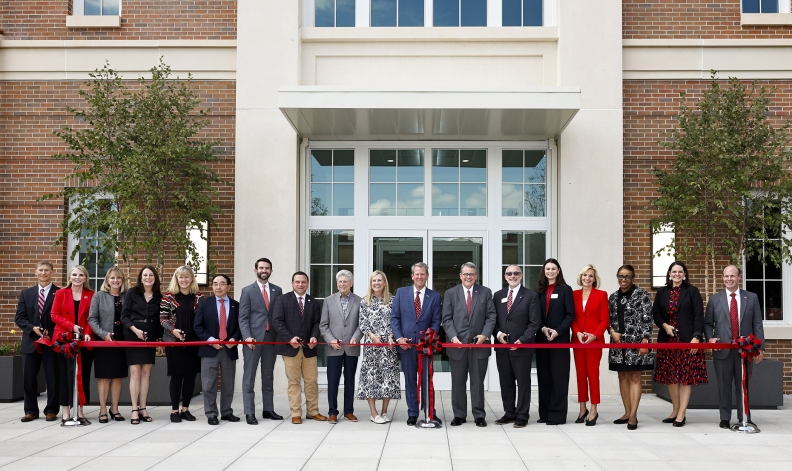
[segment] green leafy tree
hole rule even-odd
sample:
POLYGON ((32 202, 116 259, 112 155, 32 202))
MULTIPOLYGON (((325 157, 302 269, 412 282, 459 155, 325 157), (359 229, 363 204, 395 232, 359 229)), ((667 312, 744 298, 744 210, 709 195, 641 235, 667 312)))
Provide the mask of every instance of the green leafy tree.
POLYGON ((108 64, 91 74, 80 94, 87 102, 84 109, 66 108, 80 123, 54 132, 67 144, 68 152, 53 155, 54 159, 71 162, 74 166, 66 179, 78 182, 57 193, 44 195, 41 199, 65 199, 69 205, 69 216, 61 224, 62 232, 55 245, 61 244, 71 234, 78 240, 86 233, 95 239, 73 249, 72 258, 82 250, 87 258, 98 252, 103 259, 116 258, 127 265, 141 258, 161 269, 168 255, 191 260, 198 268, 199 256, 187 230, 200 228, 202 221, 215 226, 214 218, 223 212, 215 203, 219 184, 226 184, 210 166, 218 160, 214 149, 220 141, 201 138, 200 133, 209 123, 208 110, 198 109, 200 100, 191 85, 191 74, 186 81, 170 79, 171 69, 161 60, 151 71, 151 79, 140 78, 130 86, 108 64))
POLYGON ((789 171, 791 155, 788 145, 789 121, 775 127, 769 120, 770 90, 754 82, 749 86, 733 77, 723 84, 713 70, 710 86, 703 91, 703 96, 694 106, 690 105, 684 93, 676 120, 678 125, 667 132, 668 140, 659 144, 675 152, 676 158, 670 168, 654 168, 660 196, 650 204, 661 214, 650 222, 654 231, 671 224, 677 233, 675 242, 662 250, 673 250, 678 259, 703 261, 705 268, 705 289, 707 294, 713 293, 719 275, 715 262, 725 260, 741 266, 743 257, 777 265, 792 259, 789 238, 779 237, 780 228, 792 227, 792 176, 789 171))

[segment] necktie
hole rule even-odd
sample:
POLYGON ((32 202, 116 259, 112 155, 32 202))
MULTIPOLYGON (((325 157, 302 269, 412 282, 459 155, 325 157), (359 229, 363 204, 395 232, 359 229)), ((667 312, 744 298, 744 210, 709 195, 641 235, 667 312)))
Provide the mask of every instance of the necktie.
POLYGON ((736 293, 731 293, 730 314, 732 337, 733 340, 739 336, 739 332, 738 311, 736 299, 736 293))
POLYGON ((416 313, 416 319, 420 318, 421 311, 420 292, 419 290, 416 294, 415 300, 414 304, 416 313))
POLYGON ((38 299, 38 306, 39 316, 40 320, 43 315, 44 306, 45 302, 45 290, 41 287, 40 292, 38 299))
POLYGON ((220 299, 220 306, 219 321, 220 319, 219 334, 220 340, 226 340, 227 334, 227 315, 225 306, 224 299, 220 299))
POLYGON ((468 289, 467 291, 467 295, 466 304, 468 316, 470 316, 471 312, 472 303, 471 290, 468 289))
POLYGON ((510 289, 509 292, 507 300, 507 314, 510 313, 513 301, 513 290, 510 289))
POLYGON ((303 299, 302 297, 298 297, 298 302, 300 310, 301 316, 304 316, 304 310, 303 299))
MULTIPOLYGON (((268 312, 269 312, 270 305, 268 293, 266 287, 267 286, 262 286, 262 293, 264 302, 268 312)), ((266 331, 270 331, 270 326, 268 320, 266 323, 266 331)))

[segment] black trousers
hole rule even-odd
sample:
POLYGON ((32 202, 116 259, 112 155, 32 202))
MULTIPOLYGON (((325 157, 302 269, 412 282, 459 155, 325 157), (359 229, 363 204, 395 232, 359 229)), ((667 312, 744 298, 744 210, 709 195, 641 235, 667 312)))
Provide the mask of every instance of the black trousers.
POLYGON ((194 391, 195 384, 197 373, 189 373, 191 374, 179 375, 172 375, 170 380, 169 389, 172 407, 172 410, 179 410, 179 403, 181 398, 182 407, 187 408, 189 407, 194 391))
POLYGON ((24 410, 26 414, 30 414, 39 415, 38 396, 38 375, 43 364, 46 385, 47 403, 44 409, 44 414, 57 414, 59 410, 58 399, 59 401, 59 391, 60 371, 57 364, 56 354, 50 347, 42 346, 42 353, 35 352, 24 354, 23 363, 24 410))
POLYGON ((570 370, 570 349, 536 349, 539 402, 539 412, 540 420, 544 420, 561 423, 565 423, 568 409, 568 394, 570 370))
POLYGON ((496 349, 496 364, 498 369, 502 400, 504 409, 504 416, 510 419, 528 420, 529 416, 531 396, 531 373, 532 361, 534 353, 532 349, 525 349, 520 356, 514 356, 504 349, 496 349))
MULTIPOLYGON (((60 373, 59 402, 61 406, 72 406, 74 394, 75 359, 66 359, 63 355, 57 354, 56 356, 60 373)), ((86 404, 90 402, 90 392, 91 372, 93 361, 94 352, 85 348, 81 348, 80 351, 82 372, 81 376, 86 404)))
POLYGON ((340 356, 327 356, 327 363, 328 395, 328 415, 338 415, 338 403, 337 399, 342 369, 345 383, 344 394, 344 414, 350 414, 354 413, 354 407, 355 377, 359 356, 351 356, 344 353, 340 356))

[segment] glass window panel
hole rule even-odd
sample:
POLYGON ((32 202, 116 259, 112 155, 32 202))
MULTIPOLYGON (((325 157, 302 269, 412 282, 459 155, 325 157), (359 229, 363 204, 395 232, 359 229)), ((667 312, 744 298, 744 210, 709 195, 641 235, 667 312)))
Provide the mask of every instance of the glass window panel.
MULTIPOLYGON (((336 251, 333 261, 342 264, 352 264, 354 261, 354 231, 335 231, 333 235, 333 245, 336 251)), ((353 271, 350 267, 349 271, 353 271)))
POLYGON ((761 0, 761 13, 778 13, 778 0, 761 0))
POLYGON ((424 149, 418 149, 416 150, 398 150, 398 182, 424 182, 424 149))
POLYGON ((332 150, 312 150, 311 153, 312 157, 311 166, 311 182, 328 182, 332 181, 332 150))
POLYGON ((315 0, 315 27, 335 27, 335 0, 315 0))
POLYGON ((101 15, 101 0, 84 0, 84 15, 101 15))
POLYGON ((487 26, 487 0, 461 0, 461 26, 487 26))
POLYGON ((396 18, 397 6, 397 0, 371 0, 370 8, 371 20, 371 27, 393 27, 397 26, 396 18))
POLYGON ((745 272, 745 279, 764 279, 764 267, 760 260, 758 256, 752 256, 746 259, 745 272))
POLYGON ((102 15, 117 16, 119 15, 119 0, 103 0, 102 5, 102 15))
POLYGON ((755 293, 757 296, 759 301, 760 309, 762 309, 763 315, 766 316, 766 313, 764 307, 764 300, 765 296, 764 287, 764 283, 761 281, 746 281, 746 290, 755 293))
POLYGON ((333 187, 333 216, 354 216, 354 184, 335 184, 333 187))
POLYGON ((336 0, 336 27, 355 27, 355 0, 336 0))
POLYGON ((432 216, 459 216, 459 184, 432 184, 432 216))
POLYGON ((486 182, 486 150, 462 150, 460 153, 460 182, 486 182))
POLYGON ((311 254, 310 259, 311 263, 331 263, 331 252, 332 240, 330 231, 311 231, 310 236, 310 244, 311 254))
POLYGON ((389 216, 396 215, 396 184, 370 184, 370 199, 369 216, 389 216))
POLYGON ((523 244, 524 234, 521 232, 502 232, 502 262, 504 270, 509 265, 514 264, 518 265, 522 264, 523 258, 523 244))
POLYGON ((523 0, 523 26, 543 26, 543 0, 523 0))
POLYGON ((420 27, 424 26, 424 0, 398 0, 398 24, 400 27, 411 26, 416 26, 420 27))
POLYGON ((482 184, 460 184, 460 216, 486 216, 486 184, 482 184))
POLYGON ((433 182, 459 182, 459 150, 433 150, 432 177, 433 182))
POLYGON ((742 0, 742 12, 747 13, 760 13, 760 0, 742 0))
POLYGON ((398 215, 403 216, 424 216, 424 184, 400 184, 398 186, 398 215))
POLYGON ((502 150, 502 182, 523 182, 523 173, 521 169, 523 168, 523 151, 519 150, 502 150))
POLYGON ((544 150, 527 150, 525 153, 525 183, 542 183, 546 181, 546 154, 544 150))
POLYGON ((502 26, 522 26, 522 0, 502 0, 502 26))
POLYGON ((396 182, 396 150, 370 150, 370 180, 373 182, 396 182))
POLYGON ((523 184, 514 184, 504 183, 502 186, 502 216, 507 217, 523 217, 523 184))
POLYGON ((327 265, 312 265, 310 272, 310 286, 309 293, 316 298, 325 298, 332 294, 332 288, 334 285, 334 278, 331 272, 331 267, 327 265))
POLYGON ((524 203, 525 215, 527 217, 545 217, 546 193, 546 189, 544 184, 527 184, 524 189, 525 193, 524 203))
POLYGON ((459 0, 433 0, 433 22, 434 26, 459 26, 459 0))
POLYGON ((783 300, 782 281, 765 281, 765 288, 766 299, 765 306, 765 320, 783 320, 783 300))
POLYGON ((540 266, 523 266, 523 285, 527 288, 535 290, 537 289, 542 267, 540 266))
POLYGON ((527 232, 525 235, 525 252, 526 256, 525 263, 531 265, 539 265, 543 264, 546 258, 546 232, 527 232))
POLYGON ((765 251, 766 255, 765 262, 766 262, 764 267, 765 271, 764 278, 767 279, 776 279, 774 280, 782 279, 781 267, 777 265, 770 259, 770 255, 774 252, 776 257, 780 259, 779 249, 771 244, 767 244, 765 247, 765 251))
POLYGON ((335 150, 333 153, 333 182, 354 182, 354 150, 335 150))
POLYGON ((311 216, 328 216, 332 214, 330 212, 331 208, 331 200, 332 184, 311 184, 311 216))

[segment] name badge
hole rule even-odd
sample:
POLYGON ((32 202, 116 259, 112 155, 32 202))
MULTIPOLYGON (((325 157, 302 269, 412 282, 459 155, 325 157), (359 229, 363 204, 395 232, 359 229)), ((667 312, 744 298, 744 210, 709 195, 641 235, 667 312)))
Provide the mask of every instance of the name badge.
POLYGON ((555 294, 551 294, 551 299, 556 299, 558 298, 558 294, 554 293, 555 294))
POLYGON ((507 298, 503 298, 501 301, 501 303, 505 303, 507 302, 507 298))

